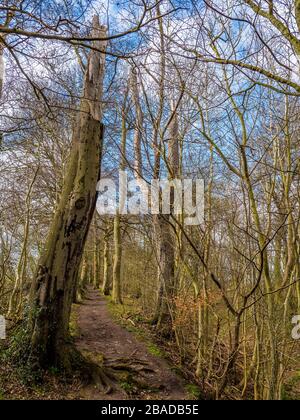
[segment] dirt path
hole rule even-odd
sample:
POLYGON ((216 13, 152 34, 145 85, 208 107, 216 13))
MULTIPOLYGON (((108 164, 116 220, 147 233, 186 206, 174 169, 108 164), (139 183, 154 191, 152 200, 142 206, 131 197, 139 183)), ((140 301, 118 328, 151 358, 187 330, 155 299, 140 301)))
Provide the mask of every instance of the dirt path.
POLYGON ((105 355, 105 359, 109 361, 123 358, 134 359, 146 362, 150 370, 143 374, 143 382, 147 385, 141 389, 132 389, 129 383, 122 384, 126 391, 126 393, 122 388, 107 395, 100 391, 96 387, 92 386, 85 387, 80 390, 79 398, 88 399, 104 400, 125 399, 165 399, 169 400, 176 399, 182 400, 189 399, 182 382, 180 378, 172 372, 167 362, 160 358, 150 354, 145 343, 141 342, 131 333, 114 322, 109 313, 105 299, 101 297, 97 291, 90 290, 84 303, 80 306, 78 316, 78 322, 80 333, 76 340, 76 346, 86 354, 93 354, 94 357, 105 355))

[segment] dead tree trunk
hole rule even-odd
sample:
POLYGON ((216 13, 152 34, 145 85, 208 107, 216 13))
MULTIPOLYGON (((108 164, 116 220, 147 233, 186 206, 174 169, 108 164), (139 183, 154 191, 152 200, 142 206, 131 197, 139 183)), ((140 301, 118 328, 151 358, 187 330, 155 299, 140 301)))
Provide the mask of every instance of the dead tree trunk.
MULTIPOLYGON (((40 367, 57 366, 67 370, 72 368, 72 352, 69 343, 69 320, 74 290, 84 247, 96 204, 96 186, 99 179, 103 136, 102 115, 102 96, 106 46, 104 42, 95 41, 93 45, 102 50, 102 53, 91 49, 85 76, 84 89, 80 110, 74 130, 70 160, 59 205, 52 224, 44 252, 39 263, 37 273, 32 285, 29 327, 30 344, 29 348, 31 360, 40 367)), ((100 37, 105 36, 105 28, 100 26, 98 17, 93 18, 93 37, 100 37)))

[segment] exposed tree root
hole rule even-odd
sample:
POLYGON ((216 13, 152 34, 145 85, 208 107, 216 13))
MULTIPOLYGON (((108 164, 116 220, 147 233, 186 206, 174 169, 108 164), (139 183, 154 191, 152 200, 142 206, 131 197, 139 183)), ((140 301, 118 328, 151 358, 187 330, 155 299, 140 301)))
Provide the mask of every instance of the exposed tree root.
POLYGON ((86 353, 81 353, 75 346, 71 337, 59 349, 55 354, 55 358, 50 359, 49 355, 41 352, 36 353, 32 351, 28 334, 21 328, 21 336, 19 333, 15 335, 15 342, 10 346, 12 361, 15 366, 20 366, 26 378, 31 382, 43 382, 46 377, 45 373, 55 368, 58 372, 63 381, 70 382, 77 378, 84 384, 93 384, 103 393, 108 394, 120 388, 120 383, 127 377, 141 387, 145 387, 147 383, 145 380, 146 376, 155 372, 148 362, 135 357, 135 353, 128 357, 124 357, 109 359, 100 354, 86 353))
POLYGON ((150 368, 148 362, 143 360, 135 359, 119 358, 121 359, 106 360, 105 365, 116 370, 127 370, 136 372, 155 373, 154 369, 150 368))
POLYGON ((88 373, 89 377, 88 376, 89 381, 96 385, 99 389, 107 394, 119 388, 118 384, 119 384, 122 374, 134 376, 136 384, 140 383, 144 388, 145 384, 144 380, 146 374, 155 373, 155 370, 151 368, 147 362, 143 360, 122 358, 110 360, 104 358, 102 363, 100 366, 96 363, 85 359, 85 373, 88 373))

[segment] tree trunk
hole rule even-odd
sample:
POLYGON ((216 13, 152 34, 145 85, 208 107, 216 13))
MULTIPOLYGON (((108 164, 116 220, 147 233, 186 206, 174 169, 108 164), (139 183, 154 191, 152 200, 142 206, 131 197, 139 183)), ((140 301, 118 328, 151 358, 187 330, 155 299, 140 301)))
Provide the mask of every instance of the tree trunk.
POLYGON ((99 246, 97 238, 97 224, 96 219, 94 223, 93 240, 93 286, 96 290, 100 287, 99 268, 99 260, 98 256, 99 252, 99 246))
POLYGON ((109 296, 110 295, 111 285, 111 273, 110 252, 109 235, 110 234, 106 233, 104 239, 104 263, 103 282, 102 291, 105 296, 109 296))
MULTIPOLYGON (((0 101, 2 97, 4 78, 4 47, 1 43, 1 32, 0 35, 0 101)), ((3 134, 0 130, 0 148, 2 147, 3 139, 3 134)))
POLYGON ((300 32, 300 0, 295 0, 295 15, 298 28, 299 32, 300 32))
MULTIPOLYGON (((4 77, 4 57, 3 59, 4 51, 4 47, 1 43, 0 46, 0 98, 1 100, 3 87, 4 77)), ((1 36, 0 34, 0 38, 1 40, 1 36)))
POLYGON ((82 302, 88 282, 88 262, 87 258, 86 253, 84 253, 81 264, 80 271, 79 269, 80 272, 77 277, 76 286, 73 295, 73 303, 78 303, 82 302))
POLYGON ((137 69, 133 67, 131 77, 132 91, 133 97, 136 113, 136 118, 134 133, 134 154, 135 152, 134 166, 135 176, 137 179, 142 178, 143 174, 141 144, 142 140, 143 120, 143 116, 141 107, 140 103, 138 78, 137 69))
POLYGON ((121 236, 120 215, 118 211, 114 220, 114 242, 115 252, 114 256, 113 277, 113 285, 112 298, 114 303, 118 304, 122 304, 121 289, 121 269, 122 249, 121 236))
MULTIPOLYGON (((4 59, 5 41, 7 36, 8 35, 0 32, 0 100, 1 100, 3 92, 4 77, 5 73, 4 68, 4 59)), ((4 27, 8 29, 9 25, 14 17, 16 12, 11 8, 6 12, 6 16, 4 22, 4 27)), ((1 131, 0 133, 0 149, 2 146, 3 138, 3 134, 1 131)))
MULTIPOLYGON (((93 44, 102 49, 103 53, 99 53, 94 50, 90 52, 85 78, 83 96, 76 126, 74 130, 70 160, 59 205, 52 224, 44 253, 41 258, 31 292, 31 307, 29 324, 30 334, 30 355, 40 367, 56 366, 68 370, 71 366, 69 339, 69 321, 74 289, 76 282, 86 239, 94 212, 96 201, 96 186, 99 179, 103 133, 101 101, 102 96, 105 55, 105 44, 98 41, 93 44)), ((100 27, 98 17, 93 18, 93 36, 101 36, 105 33, 104 28, 100 27)))
POLYGON ((35 172, 34 176, 29 186, 25 201, 26 205, 26 210, 24 226, 24 237, 20 256, 17 267, 16 273, 16 277, 14 286, 9 302, 9 306, 7 316, 8 320, 9 319, 21 316, 23 299, 23 291, 25 280, 28 262, 28 246, 30 229, 31 202, 31 196, 34 184, 36 180, 39 168, 35 172))
MULTIPOLYGON (((172 218, 166 215, 157 216, 155 226, 158 251, 159 265, 159 288, 156 312, 154 321, 162 332, 167 335, 171 332, 171 327, 172 319, 171 320, 173 300, 175 295, 175 249, 174 244, 176 240, 172 226, 172 218)), ((172 111, 174 114, 170 129, 170 139, 168 149, 169 154, 168 158, 169 178, 171 180, 177 178, 179 171, 179 138, 177 112, 172 104, 172 111)), ((171 207, 171 216, 174 212, 174 191, 171 191, 171 197, 170 201, 171 207)))
MULTIPOLYGON (((120 211, 117 211, 114 221, 114 255, 113 278, 113 287, 112 296, 114 303, 118 304, 122 304, 121 281, 122 255, 122 248, 121 227, 121 223, 120 211)), ((122 110, 122 134, 121 145, 120 168, 121 171, 125 171, 127 165, 126 162, 126 150, 127 136, 126 113, 127 91, 124 98, 122 110)), ((141 158, 137 160, 141 163, 141 158)))

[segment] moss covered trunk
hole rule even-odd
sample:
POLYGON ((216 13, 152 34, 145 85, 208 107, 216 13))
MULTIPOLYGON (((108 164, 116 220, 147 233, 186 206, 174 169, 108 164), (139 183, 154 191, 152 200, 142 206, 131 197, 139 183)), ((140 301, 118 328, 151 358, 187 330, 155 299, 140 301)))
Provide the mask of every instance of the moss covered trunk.
MULTIPOLYGON (((30 356, 40 367, 56 366, 68 369, 72 362, 70 357, 72 353, 69 338, 69 320, 76 282, 86 239, 94 212, 96 201, 96 186, 99 179, 103 136, 103 127, 101 123, 101 104, 104 67, 104 53, 105 45, 95 45, 99 48, 103 48, 103 54, 94 50, 90 53, 85 77, 83 97, 73 134, 72 148, 69 163, 59 204, 49 234, 44 252, 39 263, 37 272, 32 286, 30 304, 29 334, 30 342, 30 356)), ((98 18, 93 19, 93 33, 103 37, 104 28, 100 27, 98 18)))
MULTIPOLYGON (((48 363, 52 365, 60 364, 61 355, 65 355, 65 346, 68 335, 68 326, 73 295, 86 237, 95 208, 95 194, 99 171, 100 155, 101 128, 99 122, 91 119, 88 115, 84 115, 79 147, 75 145, 73 149, 85 149, 81 156, 73 150, 72 154, 76 157, 76 164, 79 170, 74 182, 74 189, 70 192, 65 190, 61 199, 61 203, 50 231, 45 253, 39 263, 38 271, 32 288, 31 309, 31 348, 43 365, 48 363)), ((74 179, 74 168, 72 164, 68 175, 74 179)), ((69 190, 68 186, 64 187, 69 190)))

